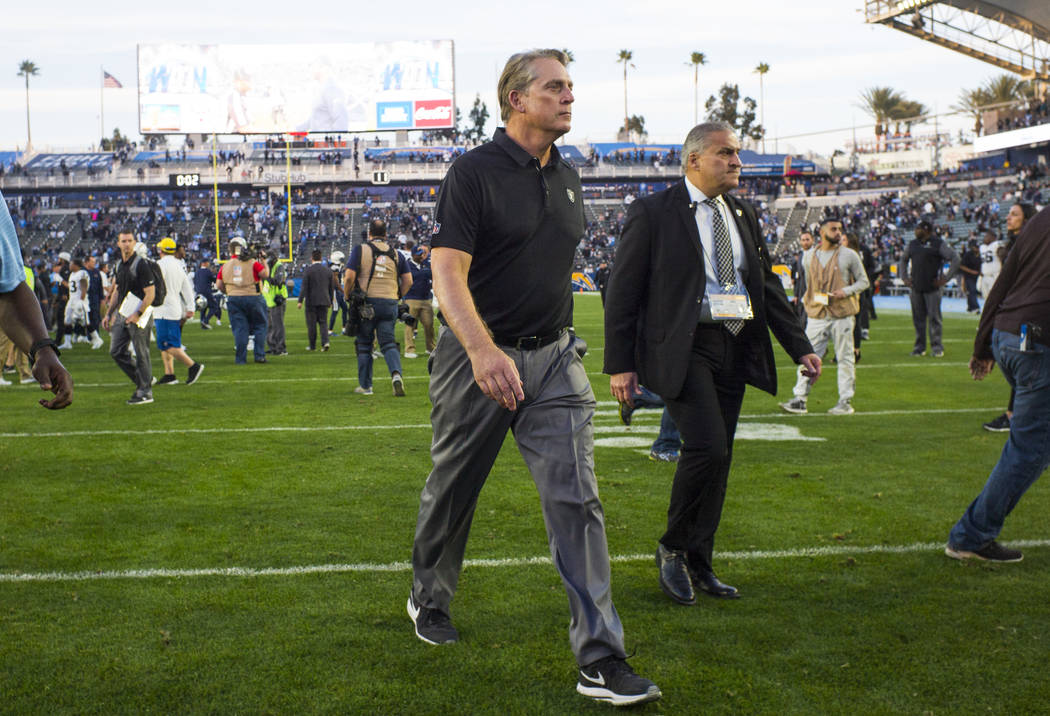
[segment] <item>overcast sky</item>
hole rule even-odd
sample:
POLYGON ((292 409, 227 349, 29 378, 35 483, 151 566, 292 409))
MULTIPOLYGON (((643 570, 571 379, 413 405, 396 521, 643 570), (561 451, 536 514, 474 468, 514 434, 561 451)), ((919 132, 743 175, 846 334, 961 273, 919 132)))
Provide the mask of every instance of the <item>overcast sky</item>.
MULTIPOLYGON (((863 23, 862 0, 740 0, 718 4, 700 0, 647 0, 622 5, 586 0, 575 2, 484 3, 449 0, 442 2, 336 2, 317 0, 299 6, 263 0, 249 4, 191 1, 161 4, 114 0, 101 4, 67 0, 18 3, 0 28, 0 149, 24 147, 26 140, 25 91, 17 66, 26 58, 36 63, 41 73, 30 81, 30 100, 34 147, 87 149, 99 135, 99 67, 104 67, 126 87, 104 91, 106 134, 115 126, 137 139, 136 44, 166 42, 214 44, 337 42, 451 38, 455 43, 457 102, 465 118, 477 92, 497 118, 496 81, 506 57, 529 46, 572 49, 576 101, 570 142, 609 141, 622 123, 624 86, 618 50, 633 50, 635 67, 628 74, 628 111, 644 116, 651 141, 680 142, 693 123, 693 68, 688 62, 691 51, 705 52, 709 63, 700 69, 700 104, 724 82, 739 84, 741 94, 760 99, 757 63, 767 62, 764 110, 768 150, 829 153, 849 139, 854 124, 860 139, 871 135, 871 120, 858 105, 861 91, 872 86, 889 85, 939 111, 947 112, 961 91, 999 73, 996 68, 887 28, 863 23), (788 136, 834 129, 846 131, 793 138, 788 136)), ((970 125, 969 120, 945 120, 951 129, 970 125)))

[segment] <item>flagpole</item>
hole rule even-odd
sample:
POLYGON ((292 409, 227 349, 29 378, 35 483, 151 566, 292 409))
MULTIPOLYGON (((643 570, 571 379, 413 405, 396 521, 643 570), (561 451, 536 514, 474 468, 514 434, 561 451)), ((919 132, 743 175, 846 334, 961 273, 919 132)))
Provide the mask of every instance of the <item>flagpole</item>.
POLYGON ((101 151, 101 140, 105 137, 104 124, 104 88, 105 84, 104 77, 104 69, 100 64, 100 143, 99 147, 101 151))

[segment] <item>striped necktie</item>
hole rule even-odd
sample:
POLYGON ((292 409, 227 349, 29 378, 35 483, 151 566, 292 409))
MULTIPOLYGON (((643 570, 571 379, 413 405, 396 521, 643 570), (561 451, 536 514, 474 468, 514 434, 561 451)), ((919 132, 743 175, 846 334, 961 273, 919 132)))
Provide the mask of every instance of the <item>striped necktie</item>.
MULTIPOLYGON (((716 271, 721 290, 727 287, 736 285, 736 274, 734 265, 732 244, 729 233, 724 221, 716 198, 710 198, 702 202, 712 209, 712 224, 716 271)), ((744 326, 744 320, 732 319, 723 321, 724 325, 734 336, 739 334, 744 326)))

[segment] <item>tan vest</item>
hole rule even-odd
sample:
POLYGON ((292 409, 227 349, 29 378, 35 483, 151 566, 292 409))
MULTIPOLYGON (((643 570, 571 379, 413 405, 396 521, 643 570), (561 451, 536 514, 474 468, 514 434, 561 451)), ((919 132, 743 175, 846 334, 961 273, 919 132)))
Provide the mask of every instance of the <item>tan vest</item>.
MULTIPOLYGON (((361 260, 358 282, 369 298, 399 299, 399 289, 398 262, 396 252, 394 259, 387 255, 380 254, 376 257, 375 268, 375 275, 371 277, 373 254, 371 247, 367 243, 362 245, 361 260)), ((388 250, 389 246, 386 242, 374 241, 375 245, 382 251, 388 250)))
POLYGON ((818 250, 813 251, 808 269, 807 286, 803 299, 804 306, 809 317, 819 319, 848 317, 859 313, 859 297, 855 294, 839 299, 828 297, 828 305, 815 302, 815 293, 829 294, 845 287, 838 258, 840 247, 836 247, 826 265, 822 267, 817 255, 818 250))
POLYGON ((232 258, 222 267, 222 280, 226 288, 227 296, 253 296, 259 294, 258 286, 253 273, 254 261, 243 261, 237 258, 232 258))

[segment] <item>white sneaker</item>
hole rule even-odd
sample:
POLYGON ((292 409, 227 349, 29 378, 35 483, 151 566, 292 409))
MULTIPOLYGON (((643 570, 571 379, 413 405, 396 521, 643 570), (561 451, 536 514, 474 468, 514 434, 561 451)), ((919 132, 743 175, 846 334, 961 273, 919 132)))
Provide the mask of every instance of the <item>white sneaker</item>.
POLYGON ((808 412, 806 401, 805 399, 796 397, 787 402, 779 404, 781 408, 787 412, 795 414, 807 414, 808 412))
POLYGON ((12 385, 12 382, 0 377, 0 386, 5 386, 12 385))
POLYGON ((414 359, 418 357, 417 353, 413 352, 412 352, 405 353, 405 358, 408 359, 414 359))
POLYGON ((373 388, 364 388, 360 386, 356 386, 354 390, 355 393, 363 395, 373 395, 373 388))
POLYGON ((70 338, 67 336, 63 342, 59 347, 59 350, 69 350, 73 348, 73 345, 70 338))
POLYGON ((20 379, 20 383, 24 385, 30 384, 34 384, 39 383, 35 377, 29 376, 31 377, 20 379))
POLYGON ((100 348, 104 345, 104 341, 100 336, 95 336, 91 342, 91 349, 96 350, 100 348))
POLYGON ((220 319, 216 319, 216 326, 221 327, 222 325, 222 323, 220 319))
POLYGON ((828 410, 828 413, 832 415, 849 415, 855 412, 850 399, 839 400, 835 406, 828 410))
POLYGON ((78 343, 87 343, 89 339, 85 336, 80 335, 76 337, 75 342, 78 343))

